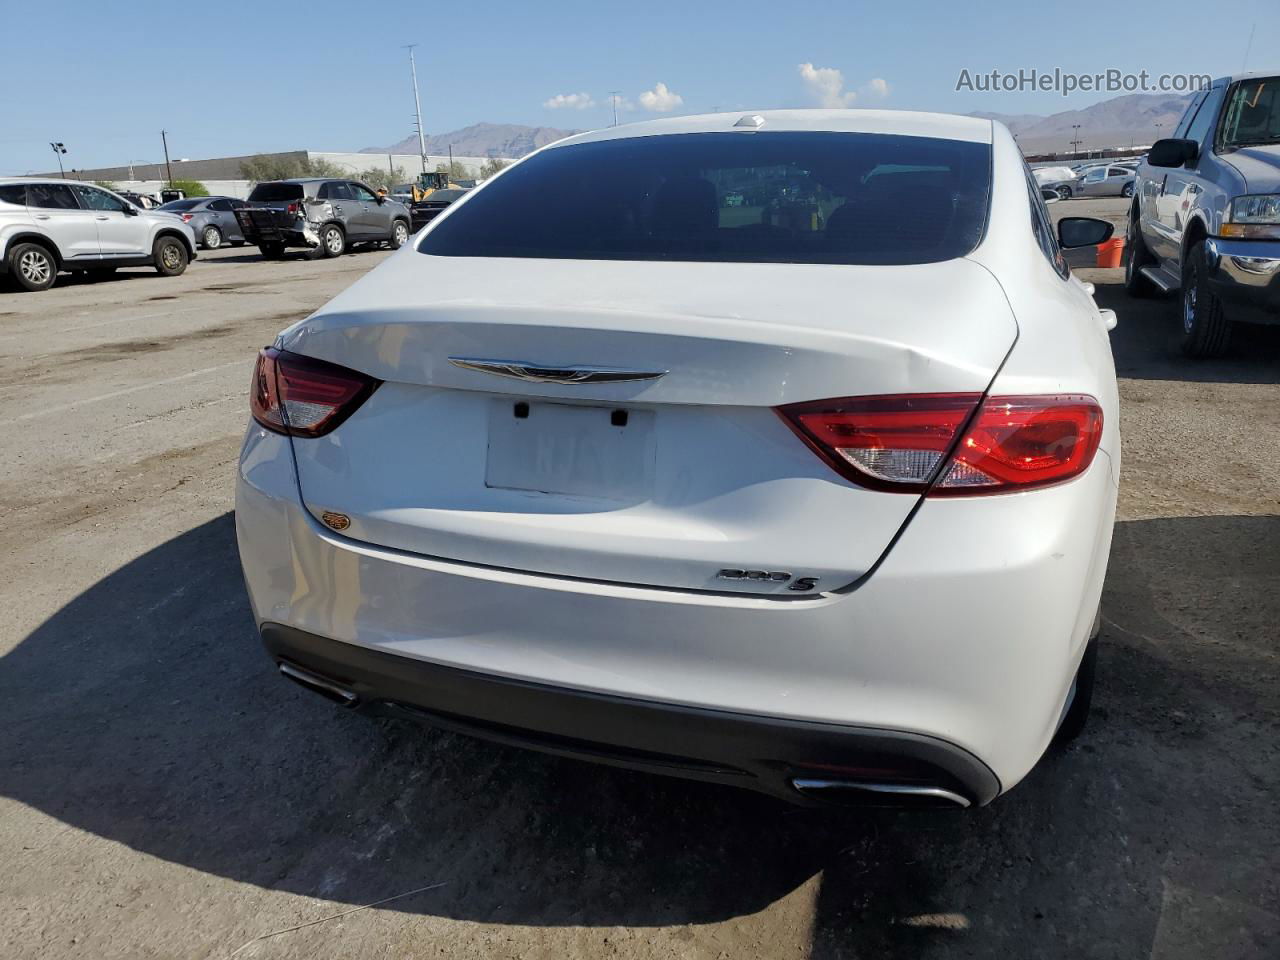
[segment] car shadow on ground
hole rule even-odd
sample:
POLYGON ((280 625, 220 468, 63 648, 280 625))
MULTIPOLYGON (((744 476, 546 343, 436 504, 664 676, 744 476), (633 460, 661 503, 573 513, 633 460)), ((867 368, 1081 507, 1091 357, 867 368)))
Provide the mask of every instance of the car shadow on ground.
POLYGON ((1015 957, 1252 957, 1280 935, 1272 853, 1279 832, 1275 623, 1280 621, 1280 517, 1206 517, 1121 523, 1117 528, 1108 589, 1097 713, 1080 743, 1049 755, 1025 782, 987 808, 963 813, 819 812, 796 809, 750 793, 560 760, 340 710, 278 678, 259 647, 246 604, 229 513, 185 533, 120 568, 74 599, 0 661, 0 792, 61 821, 150 855, 243 883, 362 904, 443 880, 448 886, 382 908, 500 924, 591 927, 703 924, 756 914, 805 886, 815 898, 801 910, 815 957, 1008 955, 1015 957))
POLYGON ((1280 384, 1280 325, 1270 326, 1236 324, 1227 353, 1221 358, 1197 360, 1183 356, 1178 349, 1181 332, 1180 301, 1174 296, 1135 298, 1125 293, 1119 270, 1108 270, 1102 280, 1102 270, 1088 275, 1096 287, 1095 298, 1098 306, 1116 311, 1118 323, 1111 335, 1118 376, 1128 378, 1202 382, 1280 384))

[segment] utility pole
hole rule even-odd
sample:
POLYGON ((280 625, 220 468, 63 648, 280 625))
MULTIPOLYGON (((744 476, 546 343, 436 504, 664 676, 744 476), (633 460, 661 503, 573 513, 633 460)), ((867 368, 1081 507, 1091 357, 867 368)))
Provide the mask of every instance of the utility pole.
POLYGON ((421 114, 420 99, 416 74, 416 64, 413 50, 418 44, 404 45, 409 51, 409 56, 414 94, 416 123, 420 147, 420 155, 423 175, 427 172, 427 154, 421 114))
POLYGON ((173 187, 173 181, 169 154, 167 144, 167 135, 166 131, 162 130, 162 141, 164 148, 166 170, 169 187, 171 190, 173 187))
POLYGON ((64 143, 60 142, 50 142, 50 145, 58 159, 61 178, 65 180, 65 171, 62 162, 62 155, 67 153, 64 143))
POLYGON ((1079 152, 1079 146, 1082 141, 1079 138, 1078 132, 1080 128, 1081 124, 1072 124, 1073 132, 1073 139, 1070 141, 1073 148, 1073 153, 1078 154, 1079 152))
POLYGON ((448 174, 447 179, 451 181, 453 179, 452 175, 454 170, 452 148, 452 143, 448 143, 448 174))
POLYGON ((620 91, 613 90, 615 91, 610 91, 612 110, 612 126, 617 127, 617 98, 620 91))

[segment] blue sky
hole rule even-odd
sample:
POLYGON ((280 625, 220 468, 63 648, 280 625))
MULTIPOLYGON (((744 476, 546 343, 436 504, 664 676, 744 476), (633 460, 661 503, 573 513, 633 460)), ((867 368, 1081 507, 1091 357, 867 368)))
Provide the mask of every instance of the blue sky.
POLYGON ((0 175, 56 167, 48 141, 65 141, 69 167, 162 160, 159 130, 168 129, 172 156, 194 158, 287 149, 350 150, 397 141, 411 132, 413 106, 404 43, 417 41, 425 127, 439 133, 483 120, 587 129, 609 123, 609 90, 621 91, 627 120, 672 113, 844 103, 917 109, 1049 113, 1095 102, 1112 94, 956 92, 960 70, 1106 70, 1224 74, 1240 70, 1252 22, 1256 21, 1249 69, 1280 68, 1280 20, 1273 0, 1238 0, 1229 21, 1194 0, 1163 0, 1152 17, 1138 4, 1110 5, 1096 23, 1083 3, 834 2, 721 0, 613 4, 555 0, 463 3, 215 1, 191 6, 135 0, 125 4, 77 0, 52 6, 0 0, 0 175))

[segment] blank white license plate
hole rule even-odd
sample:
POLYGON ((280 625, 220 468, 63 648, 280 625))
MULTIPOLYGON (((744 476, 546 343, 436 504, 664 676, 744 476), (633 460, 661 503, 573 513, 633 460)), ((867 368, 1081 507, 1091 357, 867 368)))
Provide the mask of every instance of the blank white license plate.
POLYGON ((614 407, 595 407, 494 398, 489 409, 486 486, 621 501, 647 500, 652 490, 655 453, 653 412, 614 407))

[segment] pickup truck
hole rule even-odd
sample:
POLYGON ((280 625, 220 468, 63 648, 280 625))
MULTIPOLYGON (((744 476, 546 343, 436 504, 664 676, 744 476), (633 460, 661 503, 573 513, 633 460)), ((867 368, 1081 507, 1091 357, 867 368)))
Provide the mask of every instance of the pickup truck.
POLYGON ((409 239, 411 216, 405 205, 386 196, 378 196, 364 183, 334 178, 305 178, 257 183, 251 192, 246 205, 236 210, 236 218, 246 241, 257 245, 265 259, 279 259, 287 248, 306 248, 319 257, 339 257, 351 244, 384 243, 396 250, 409 239))
POLYGON ((1182 326, 1181 349, 1192 357, 1218 356, 1228 348, 1233 323, 1280 324, 1280 74, 1274 71, 1220 78, 1194 96, 1170 138, 1157 140, 1138 169, 1129 215, 1124 260, 1126 289, 1133 296, 1180 292, 1182 326))

